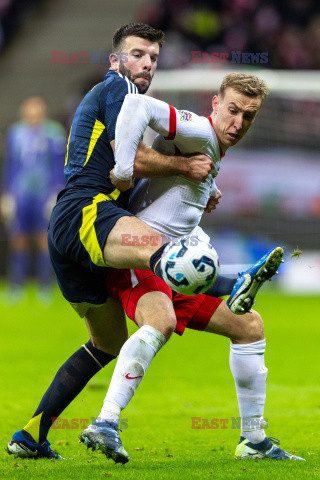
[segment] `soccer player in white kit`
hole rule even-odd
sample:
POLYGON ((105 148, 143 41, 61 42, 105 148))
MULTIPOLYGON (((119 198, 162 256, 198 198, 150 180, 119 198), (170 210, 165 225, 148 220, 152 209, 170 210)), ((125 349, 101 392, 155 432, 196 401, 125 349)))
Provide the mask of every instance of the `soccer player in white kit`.
MULTIPOLYGON (((207 235, 197 226, 209 200, 218 193, 214 179, 220 168, 221 157, 228 148, 236 144, 250 127, 267 94, 265 83, 253 76, 244 74, 230 74, 224 80, 218 96, 213 97, 213 114, 207 118, 198 116, 191 112, 177 110, 163 102, 147 97, 128 95, 118 118, 116 133, 116 165, 111 175, 115 187, 119 186, 119 179, 123 188, 131 186, 135 153, 141 137, 148 125, 162 135, 156 141, 156 148, 167 155, 181 151, 185 154, 199 152, 207 154, 212 160, 212 170, 204 183, 197 183, 178 176, 162 179, 152 179, 146 196, 147 206, 136 215, 164 235, 174 237, 193 235, 200 237, 207 235)), ((214 312, 211 318, 207 320, 206 331, 225 335, 231 339, 230 354, 230 365, 235 381, 241 419, 241 438, 236 450, 236 458, 302 459, 288 453, 271 443, 263 428, 263 412, 265 400, 267 369, 264 364, 265 341, 261 317, 255 312, 237 318, 223 303, 214 312)), ((161 302, 161 297, 150 296, 141 304, 145 312, 141 315, 136 314, 135 321, 141 328, 130 337, 121 350, 104 404, 98 419, 83 432, 80 438, 90 447, 98 448, 117 461, 124 463, 130 458, 121 443, 117 430, 120 412, 130 401, 155 355, 165 343, 167 337, 161 334, 161 322, 151 316, 155 300, 161 302)), ((261 263, 257 263, 252 273, 260 272, 261 263)), ((282 259, 282 249, 277 250, 277 262, 282 259)), ((248 280, 242 275, 238 289, 248 280)), ((255 281, 249 274, 251 283, 259 283, 259 278, 255 281)), ((136 280, 139 273, 135 270, 133 274, 136 280)), ((143 296, 136 300, 141 302, 143 296)))

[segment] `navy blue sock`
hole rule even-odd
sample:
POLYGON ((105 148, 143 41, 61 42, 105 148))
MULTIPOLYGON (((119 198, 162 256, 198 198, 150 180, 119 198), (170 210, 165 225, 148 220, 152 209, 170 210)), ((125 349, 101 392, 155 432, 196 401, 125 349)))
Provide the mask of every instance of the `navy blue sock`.
POLYGON ((216 297, 220 297, 231 294, 233 287, 236 282, 237 279, 234 279, 222 276, 223 275, 218 275, 217 279, 216 280, 209 290, 206 291, 205 294, 211 296, 216 297))
POLYGON ((49 430, 55 418, 59 416, 62 412, 83 389, 87 383, 99 370, 116 357, 106 353, 94 347, 90 340, 72 355, 61 367, 56 374, 51 384, 42 399, 32 418, 23 429, 25 436, 30 440, 42 443, 46 438, 49 430))
POLYGON ((164 244, 150 257, 150 265, 151 269, 159 278, 163 279, 160 265, 160 261, 163 251, 168 244, 170 242, 168 242, 164 244))

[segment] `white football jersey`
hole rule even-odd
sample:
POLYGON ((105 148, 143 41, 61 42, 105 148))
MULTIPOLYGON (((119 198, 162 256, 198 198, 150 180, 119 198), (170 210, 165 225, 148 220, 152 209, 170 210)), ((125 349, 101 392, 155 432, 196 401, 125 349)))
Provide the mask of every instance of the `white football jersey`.
POLYGON ((115 162, 114 175, 123 181, 132 178, 135 155, 140 139, 148 125, 161 135, 155 139, 154 148, 160 152, 167 155, 181 154, 185 156, 200 153, 208 155, 212 161, 212 170, 207 179, 204 183, 194 181, 179 175, 163 178, 151 179, 145 198, 144 208, 139 211, 134 203, 134 199, 140 198, 145 182, 141 180, 139 187, 134 189, 130 209, 134 213, 146 223, 162 234, 174 237, 188 235, 197 227, 210 196, 216 194, 217 190, 214 179, 218 174, 221 158, 219 144, 212 124, 211 117, 201 117, 191 112, 183 110, 178 110, 164 102, 144 95, 133 95, 127 94, 117 120, 115 136, 115 162))
POLYGON ((188 179, 182 175, 178 175, 165 178, 155 178, 148 181, 148 188, 144 200, 144 208, 136 214, 139 218, 159 232, 169 236, 179 236, 190 235, 200 222, 203 212, 211 195, 216 195, 217 189, 214 179, 217 175, 220 167, 220 150, 216 135, 210 121, 207 117, 201 117, 193 113, 184 111, 177 111, 177 122, 184 122, 183 135, 177 134, 174 140, 165 140, 163 136, 158 135, 154 141, 153 148, 166 155, 172 155, 179 153, 185 156, 190 154, 203 153, 209 156, 213 162, 213 168, 205 183, 196 182, 188 179))

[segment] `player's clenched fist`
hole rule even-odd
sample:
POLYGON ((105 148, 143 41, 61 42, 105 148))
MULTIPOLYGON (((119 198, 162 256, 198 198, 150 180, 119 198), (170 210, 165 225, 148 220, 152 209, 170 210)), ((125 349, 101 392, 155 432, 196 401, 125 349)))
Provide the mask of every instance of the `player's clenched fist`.
POLYGON ((212 168, 212 163, 211 158, 203 154, 199 154, 188 158, 187 170, 185 174, 186 177, 199 182, 205 182, 212 168))
POLYGON ((220 190, 217 190, 217 194, 214 196, 210 196, 206 207, 204 210, 204 212, 209 213, 213 210, 217 208, 216 207, 219 203, 220 199, 222 196, 222 194, 220 190))
POLYGON ((121 180, 116 177, 113 172, 113 170, 111 170, 110 173, 110 179, 113 186, 122 192, 134 187, 134 178, 132 178, 128 180, 121 180))

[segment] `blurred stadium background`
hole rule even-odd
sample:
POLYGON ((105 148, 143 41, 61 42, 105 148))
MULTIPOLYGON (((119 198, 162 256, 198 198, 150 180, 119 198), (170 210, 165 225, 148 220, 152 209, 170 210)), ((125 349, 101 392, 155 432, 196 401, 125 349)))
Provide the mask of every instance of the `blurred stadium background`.
MULTIPOLYGON (((269 370, 266 418, 270 418, 270 434, 278 436, 287 450, 306 457, 305 465, 254 462, 247 464, 234 462, 232 457, 239 433, 232 430, 190 430, 192 416, 228 418, 238 415, 234 386, 228 367, 229 348, 226 339, 188 330, 182 339, 175 335, 156 359, 137 395, 126 411, 131 431, 121 433, 124 444, 133 460, 121 471, 99 456, 83 451, 77 443, 78 430, 53 430, 49 436, 54 447, 72 462, 18 461, 5 453, 5 447, 13 432, 27 422, 60 364, 87 339, 87 330, 60 295, 50 310, 36 303, 33 286, 24 304, 8 307, 0 302, 1 326, 4 341, 0 353, 3 378, 0 411, 0 478, 83 478, 84 472, 92 479, 110 477, 131 479, 245 478, 303 480, 319 477, 319 433, 315 421, 319 413, 318 334, 319 330, 320 278, 320 5, 317 0, 153 0, 116 0, 0 0, 0 167, 2 171, 4 142, 8 127, 17 120, 19 104, 29 95, 42 95, 48 104, 50 116, 69 129, 74 111, 84 94, 104 77, 108 64, 102 54, 111 52, 111 39, 115 28, 131 21, 143 21, 165 30, 167 36, 150 94, 167 101, 179 108, 189 109, 203 115, 210 115, 210 100, 224 75, 230 70, 255 71, 269 83, 271 92, 249 135, 225 156, 217 182, 223 193, 222 202, 214 213, 204 215, 203 226, 210 232, 223 264, 249 264, 271 245, 280 244, 286 247, 286 261, 277 280, 270 283, 270 291, 257 306, 265 321, 268 341, 267 363, 269 370), (203 53, 230 54, 235 51, 252 54, 267 52, 268 63, 191 63, 203 53), (75 52, 87 54, 87 63, 52 63, 53 57, 75 52), (290 258, 290 253, 298 247, 302 252, 300 258, 290 258)), ((112 374, 113 365, 98 374, 63 414, 66 418, 87 418, 97 414, 112 374)), ((4 224, 0 221, 0 278, 7 279, 8 240, 4 224)), ((153 137, 149 131, 146 137, 150 143, 153 137)), ((130 321, 129 332, 135 328, 130 321)))
MULTIPOLYGON (((204 216, 203 225, 210 232, 223 264, 249 264, 271 245, 280 244, 286 246, 287 260, 278 281, 282 288, 291 292, 320 293, 320 287, 320 73, 320 4, 315 0, 220 0, 200 2, 193 0, 124 1, 86 0, 1 0, 0 5, 0 101, 1 105, 0 128, 0 145, 2 152, 7 129, 16 118, 19 105, 28 95, 42 95, 48 104, 51 116, 65 125, 68 131, 74 110, 86 91, 102 79, 108 67, 107 55, 111 50, 111 38, 116 27, 131 21, 142 21, 163 29, 167 36, 150 94, 167 101, 179 108, 191 109, 202 115, 210 115, 211 99, 224 75, 229 71, 253 71, 268 81, 270 94, 249 135, 224 158, 217 183, 224 195, 217 212, 204 216), (234 52, 249 53, 243 61, 248 63, 230 62, 234 52), (72 52, 85 53, 84 61, 71 61, 72 52), (303 252, 299 259, 290 259, 290 254, 297 247, 303 252), (226 52, 230 59, 224 63, 221 59, 226 52), (218 61, 210 62, 212 52, 218 61), (266 52, 268 57, 255 56, 266 52)), ((4 225, 0 224, 1 249, 0 272, 5 279, 7 242, 4 225)))

